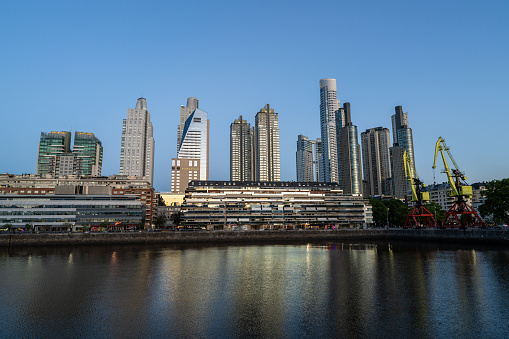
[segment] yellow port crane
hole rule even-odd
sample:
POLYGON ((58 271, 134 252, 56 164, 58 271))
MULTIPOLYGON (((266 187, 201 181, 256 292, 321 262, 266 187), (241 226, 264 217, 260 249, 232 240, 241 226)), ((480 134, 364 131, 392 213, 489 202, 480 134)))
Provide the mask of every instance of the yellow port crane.
POLYGON ((446 173, 451 190, 449 196, 454 197, 455 199, 452 206, 447 212, 442 225, 443 228, 452 227, 459 228, 474 227, 485 227, 484 223, 475 210, 468 204, 466 199, 472 197, 472 187, 467 185, 465 181, 467 178, 459 169, 450 152, 450 150, 445 143, 445 139, 440 136, 436 144, 434 162, 432 168, 435 170, 438 153, 440 152, 445 168, 443 173, 446 173), (446 152, 454 166, 452 170, 449 168, 444 151, 446 152))
POLYGON ((418 177, 413 162, 406 150, 403 155, 406 179, 410 182, 412 193, 411 201, 416 203, 407 216, 404 228, 411 227, 437 227, 438 225, 432 213, 431 213, 424 207, 423 203, 429 201, 429 192, 424 192, 425 185, 418 177))

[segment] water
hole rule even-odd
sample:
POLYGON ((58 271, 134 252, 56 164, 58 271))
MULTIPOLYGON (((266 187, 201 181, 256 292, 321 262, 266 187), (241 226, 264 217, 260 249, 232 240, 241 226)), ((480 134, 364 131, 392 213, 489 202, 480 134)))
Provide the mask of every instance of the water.
POLYGON ((0 249, 0 337, 28 338, 33 337, 51 338, 74 337, 80 338, 137 337, 236 338, 249 337, 284 338, 320 337, 347 337, 492 338, 509 337, 509 251, 496 249, 379 243, 352 244, 326 243, 321 244, 214 246, 191 247, 179 246, 136 247, 124 246, 66 248, 62 247, 42 248, 0 249))

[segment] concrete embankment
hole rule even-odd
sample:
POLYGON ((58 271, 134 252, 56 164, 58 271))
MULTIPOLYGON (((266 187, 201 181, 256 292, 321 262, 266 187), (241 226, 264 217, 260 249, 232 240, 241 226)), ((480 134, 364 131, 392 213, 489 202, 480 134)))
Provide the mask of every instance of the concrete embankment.
POLYGON ((130 233, 92 233, 48 234, 0 234, 0 247, 47 245, 136 244, 165 243, 225 243, 258 242, 262 243, 275 242, 299 242, 355 240, 395 240, 472 243, 509 245, 509 231, 502 230, 470 229, 463 230, 455 229, 436 230, 430 229, 415 230, 411 229, 371 229, 365 230, 343 229, 345 230, 327 231, 306 230, 302 231, 220 231, 210 232, 206 231, 198 232, 152 232, 130 233))

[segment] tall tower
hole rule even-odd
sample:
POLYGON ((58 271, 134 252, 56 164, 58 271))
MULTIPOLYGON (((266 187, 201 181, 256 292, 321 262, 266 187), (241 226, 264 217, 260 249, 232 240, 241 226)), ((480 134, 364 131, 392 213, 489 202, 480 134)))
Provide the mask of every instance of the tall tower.
POLYGON ((101 176, 102 165, 103 149, 101 141, 91 133, 75 132, 74 143, 73 147, 75 174, 79 176, 101 176))
POLYGON ((320 180, 320 165, 321 167, 323 161, 322 157, 322 145, 321 138, 317 138, 314 144, 315 148, 314 147, 314 152, 315 158, 314 156, 315 174, 315 181, 319 182, 320 180))
POLYGON ((388 128, 380 127, 368 129, 361 133, 362 156, 363 162, 363 167, 365 186, 364 188, 366 197, 367 196, 392 195, 392 190, 390 158, 390 132, 388 128))
POLYGON ((339 106, 339 101, 337 98, 336 79, 320 79, 320 122, 321 130, 322 152, 322 162, 320 166, 320 176, 319 181, 324 182, 334 182, 338 183, 340 179, 338 169, 337 127, 336 124, 336 117, 339 106))
POLYGON ((255 169, 256 167, 255 181, 280 181, 280 153, 279 136, 278 115, 268 104, 258 112, 255 118, 255 169))
POLYGON ((127 119, 123 119, 121 150, 120 163, 120 175, 137 176, 135 177, 144 178, 153 185, 153 174, 154 154, 155 142, 153 136, 153 127, 150 120, 150 116, 145 98, 138 98, 136 108, 127 110, 127 119))
POLYGON ((403 113, 402 106, 395 106, 395 114, 391 117, 393 130, 393 146, 390 150, 392 175, 393 195, 398 198, 404 198, 410 195, 411 189, 410 184, 406 178, 404 167, 403 154, 406 150, 415 167, 415 163, 412 130, 409 126, 408 117, 408 113, 403 113))
POLYGON ((252 172, 252 151, 251 130, 250 125, 247 121, 242 119, 242 115, 232 123, 230 127, 230 181, 253 181, 252 172))
MULTIPOLYGON (((39 142, 36 174, 40 174, 58 175, 58 165, 61 155, 66 154, 70 155, 71 133, 69 132, 55 132, 47 133, 41 132, 40 142, 39 142)), ((71 163, 71 170, 73 165, 71 163)), ((68 158, 66 158, 67 163, 68 158)))
POLYGON ((315 141, 309 140, 309 138, 303 135, 298 135, 297 145, 296 160, 297 182, 310 182, 314 181, 313 164, 314 164, 313 155, 313 146, 315 143, 315 141))
POLYGON ((207 119, 208 113, 199 109, 195 109, 187 119, 184 125, 181 142, 178 148, 177 158, 200 159, 200 175, 199 180, 208 180, 209 176, 209 120, 207 119))
POLYGON ((362 178, 361 155, 360 146, 358 142, 358 135, 357 126, 353 125, 351 121, 350 103, 345 103, 343 109, 340 111, 342 115, 341 122, 338 121, 338 125, 343 125, 344 127, 339 128, 338 133, 339 157, 340 185, 345 194, 360 195, 362 194, 362 178))
POLYGON ((177 137, 177 152, 181 142, 182 136, 184 128, 185 123, 188 118, 193 112, 194 110, 199 108, 199 101, 197 98, 193 97, 189 97, 187 100, 187 105, 185 106, 182 105, 180 109, 180 122, 178 126, 177 137))

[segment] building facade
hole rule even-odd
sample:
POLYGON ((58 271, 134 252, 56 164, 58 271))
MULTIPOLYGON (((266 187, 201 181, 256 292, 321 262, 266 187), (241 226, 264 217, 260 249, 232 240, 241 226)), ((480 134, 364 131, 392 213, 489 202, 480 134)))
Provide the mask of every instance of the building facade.
POLYGON ((177 153, 178 151, 181 143, 183 131, 184 131, 185 124, 188 118, 194 111, 194 110, 199 108, 199 101, 197 98, 193 97, 188 97, 186 106, 181 105, 180 112, 180 121, 178 126, 177 137, 177 153))
MULTIPOLYGON (((392 176, 393 195, 398 198, 403 199, 411 195, 411 187, 409 182, 406 178, 403 157, 404 151, 407 152, 415 167, 416 168, 414 153, 412 129, 409 126, 408 113, 403 113, 402 106, 395 106, 395 114, 391 117, 393 129, 393 146, 390 151, 392 176)), ((415 177, 415 172, 411 174, 415 177)))
POLYGON ((101 142, 93 133, 75 132, 73 149, 70 148, 71 140, 71 132, 56 132, 46 133, 42 132, 39 144, 37 167, 36 174, 53 176, 57 177, 74 175, 83 176, 100 176, 102 168, 103 147, 101 142))
POLYGON ((145 98, 138 98, 135 109, 127 109, 127 118, 123 120, 121 147, 120 166, 120 175, 133 176, 141 179, 144 178, 153 184, 153 175, 155 143, 153 136, 153 128, 150 117, 145 98))
POLYGON ((360 196, 349 196, 344 194, 337 184, 307 182, 303 183, 295 182, 234 182, 212 181, 192 181, 189 185, 184 202, 181 207, 182 219, 187 226, 194 226, 230 230, 237 227, 247 229, 294 229, 319 228, 359 227, 372 223, 372 209, 370 204, 360 196))
POLYGON ((171 175, 172 179, 171 184, 171 192, 176 193, 184 193, 186 189, 189 182, 193 180, 200 180, 200 171, 201 173, 200 159, 192 158, 172 158, 172 170, 171 175))
POLYGON ((391 178, 392 176, 390 162, 390 132, 388 128, 379 127, 369 129, 361 133, 362 156, 365 187, 364 188, 365 196, 387 196, 392 195, 392 183, 391 178))
POLYGON ((255 181, 280 181, 280 153, 279 134, 278 115, 268 104, 256 114, 255 121, 255 132, 254 130, 255 142, 255 181))
POLYGON ((253 181, 252 164, 252 151, 251 128, 249 123, 243 119, 242 115, 232 123, 230 127, 230 181, 253 181))
POLYGON ((131 196, 136 200, 142 203, 143 207, 143 220, 146 228, 151 227, 157 210, 157 202, 154 195, 154 190, 148 181, 134 177, 115 175, 107 177, 79 177, 75 176, 67 177, 54 177, 47 175, 18 175, 5 173, 0 175, 0 196, 26 196, 24 195, 45 197, 49 199, 57 195, 80 195, 92 197, 93 196, 131 196))
POLYGON ((340 176, 339 184, 345 194, 358 195, 362 195, 362 176, 361 155, 360 146, 358 142, 358 134, 357 127, 351 121, 350 103, 345 103, 343 108, 340 111, 341 113, 337 115, 338 119, 338 132, 337 141, 339 157, 338 165, 338 169, 340 176))
POLYGON ((296 160, 297 182, 311 182, 315 181, 314 176, 314 170, 313 145, 315 142, 311 140, 307 137, 303 135, 298 135, 296 156, 296 160))
POLYGON ((339 183, 340 177, 338 170, 338 158, 337 135, 337 121, 336 121, 340 103, 337 97, 336 79, 320 79, 320 121, 321 131, 322 153, 322 161, 320 165, 320 174, 319 181, 324 182, 339 183))

